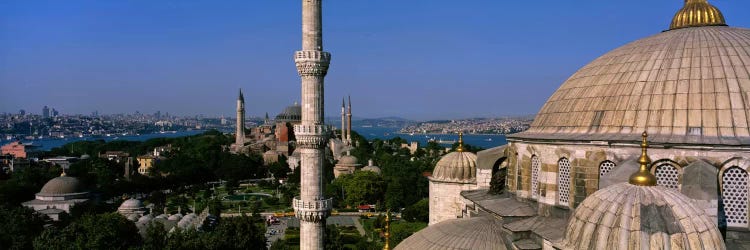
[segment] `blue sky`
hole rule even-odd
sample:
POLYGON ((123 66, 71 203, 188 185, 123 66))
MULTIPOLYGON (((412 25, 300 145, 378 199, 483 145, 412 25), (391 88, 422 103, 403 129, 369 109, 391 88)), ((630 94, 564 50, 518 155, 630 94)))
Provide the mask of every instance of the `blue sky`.
MULTIPOLYGON (((0 1, 0 112, 16 112, 20 109, 39 114, 43 105, 54 107, 64 113, 108 113, 160 111, 183 115, 201 114, 233 116, 237 89, 244 88, 248 115, 275 114, 299 99, 300 85, 292 58, 293 52, 301 47, 300 34, 301 4, 300 0, 255 0, 217 1, 165 0, 17 1, 0 1)), ((568 1, 550 0, 524 1, 475 0, 467 1, 425 0, 326 0, 324 4, 324 48, 334 55, 326 82, 326 115, 338 115, 342 96, 352 94, 355 116, 366 117, 398 116, 415 119, 482 117, 535 113, 564 80, 582 66, 606 52, 629 42, 667 29, 672 16, 683 4, 683 0, 647 0, 613 1, 589 0, 568 1)), ((713 4, 722 10, 730 26, 750 27, 750 1, 711 0, 713 4)))

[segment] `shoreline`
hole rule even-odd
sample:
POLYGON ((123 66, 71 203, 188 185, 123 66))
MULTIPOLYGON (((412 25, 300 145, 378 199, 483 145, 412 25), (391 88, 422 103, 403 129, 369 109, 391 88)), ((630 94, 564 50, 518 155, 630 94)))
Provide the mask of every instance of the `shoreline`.
MULTIPOLYGON (((450 136, 452 135, 457 136, 459 135, 455 133, 447 134, 426 133, 414 133, 413 137, 414 136, 421 135, 429 135, 446 136, 450 136)), ((465 133, 464 134, 464 135, 468 135, 485 136, 505 136, 509 134, 477 134, 471 133, 473 134, 465 133)), ((408 135, 413 136, 409 133, 406 133, 396 132, 392 134, 404 135, 408 135)))

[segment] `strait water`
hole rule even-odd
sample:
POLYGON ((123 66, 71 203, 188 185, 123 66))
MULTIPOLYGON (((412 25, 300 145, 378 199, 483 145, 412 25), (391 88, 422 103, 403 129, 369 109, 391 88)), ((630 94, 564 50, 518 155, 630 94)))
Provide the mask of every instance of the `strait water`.
MULTIPOLYGON (((117 136, 82 137, 60 138, 48 138, 32 140, 21 140, 22 143, 30 143, 35 147, 31 150, 36 150, 47 151, 53 148, 62 146, 69 143, 80 141, 90 141, 103 140, 107 142, 115 140, 138 141, 144 141, 156 138, 172 138, 196 135, 205 132, 204 130, 194 130, 190 131, 181 131, 149 134, 135 135, 117 136)), ((5 144, 10 141, 1 140, 0 144, 5 144)))
MULTIPOLYGON (((453 144, 454 141, 458 141, 458 134, 418 134, 416 133, 412 135, 408 134, 398 134, 399 128, 367 127, 353 127, 352 129, 369 140, 376 139, 390 139, 398 137, 410 142, 416 141, 419 142, 420 146, 425 146, 431 138, 437 141, 450 141, 450 143, 441 144, 442 146, 449 147, 453 144)), ((482 135, 464 134, 463 138, 465 144, 481 147, 487 149, 503 145, 507 143, 506 139, 504 135, 482 135)))

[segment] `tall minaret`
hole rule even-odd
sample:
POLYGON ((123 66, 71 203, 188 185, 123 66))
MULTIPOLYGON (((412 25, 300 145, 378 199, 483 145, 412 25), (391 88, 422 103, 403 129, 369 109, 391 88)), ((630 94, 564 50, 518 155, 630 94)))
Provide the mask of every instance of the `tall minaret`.
POLYGON ((348 104, 347 121, 347 135, 346 140, 349 145, 352 145, 351 135, 352 133, 352 109, 351 98, 352 97, 348 96, 349 106, 348 104))
POLYGON ((345 142, 346 138, 346 128, 347 130, 346 121, 345 102, 345 101, 344 97, 343 99, 342 97, 341 116, 341 141, 344 142, 345 142))
POLYGON ((245 107, 243 94, 240 88, 239 92, 239 96, 237 100, 237 104, 236 139, 235 145, 236 145, 238 149, 244 145, 245 133, 244 125, 245 117, 245 107))
POLYGON ((324 124, 324 78, 327 72, 331 57, 330 53, 323 51, 322 34, 321 0, 302 0, 302 50, 295 53, 295 63, 301 78, 302 116, 301 124, 295 125, 294 130, 297 141, 298 148, 301 152, 301 194, 292 201, 296 216, 300 221, 300 250, 324 249, 325 225, 332 206, 332 199, 326 199, 323 195, 324 187, 323 174, 324 148, 331 128, 324 124))

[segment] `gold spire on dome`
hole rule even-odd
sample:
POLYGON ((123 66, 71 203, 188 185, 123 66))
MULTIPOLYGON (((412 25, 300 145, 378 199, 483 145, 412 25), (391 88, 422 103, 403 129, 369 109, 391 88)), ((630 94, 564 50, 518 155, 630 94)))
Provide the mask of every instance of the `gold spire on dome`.
POLYGON ((640 157, 638 161, 640 165, 638 172, 631 175, 629 179, 629 183, 634 185, 641 186, 656 186, 657 181, 655 176, 649 171, 649 165, 651 162, 651 160, 647 153, 648 144, 647 140, 648 134, 644 131, 642 135, 642 139, 641 146, 642 152, 640 157))
POLYGON ((390 209, 386 211, 385 226, 384 231, 385 243, 383 249, 384 250, 390 250, 390 245, 389 247, 390 239, 390 209))
POLYGON ((725 26, 727 25, 723 14, 706 0, 685 0, 685 6, 676 13, 670 25, 670 30, 690 27, 711 26, 725 26))
POLYGON ((457 152, 462 152, 464 151, 463 144, 463 132, 459 132, 459 139, 458 143, 457 152))
POLYGON ((62 177, 66 176, 65 168, 63 166, 62 171, 62 172, 60 176, 62 177))

